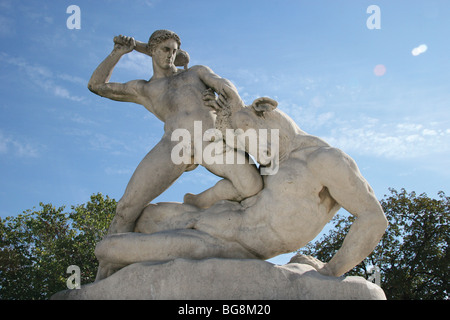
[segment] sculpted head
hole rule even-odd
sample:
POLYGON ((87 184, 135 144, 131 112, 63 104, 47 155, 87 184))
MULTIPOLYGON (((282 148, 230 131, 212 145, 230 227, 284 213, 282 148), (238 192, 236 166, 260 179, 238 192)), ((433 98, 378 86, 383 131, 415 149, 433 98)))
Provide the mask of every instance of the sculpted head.
POLYGON ((180 48, 181 44, 180 38, 179 37, 175 32, 168 30, 163 29, 161 30, 156 30, 150 37, 147 46, 151 55, 159 44, 169 39, 173 39, 178 44, 178 48, 180 48))
POLYGON ((152 58, 157 60, 156 62, 163 68, 172 67, 173 65, 178 66, 183 66, 186 70, 190 59, 189 54, 185 51, 180 49, 181 43, 179 36, 175 32, 168 30, 161 29, 154 32, 150 37, 147 46, 147 54, 153 57, 152 58), (169 50, 172 52, 173 58, 171 55, 169 58, 169 65, 166 64, 167 55, 169 50))
POLYGON ((266 174, 274 174, 278 169, 273 166, 278 166, 279 152, 279 122, 272 118, 276 117, 275 110, 278 104, 275 100, 264 97, 256 99, 250 106, 244 107, 231 115, 231 126, 236 129, 235 133, 237 140, 237 148, 245 151, 253 156, 257 162, 264 166, 271 166, 273 170, 266 174))
POLYGON ((278 104, 275 100, 265 97, 255 99, 251 105, 241 109, 237 112, 232 115, 232 124, 234 128, 241 129, 245 131, 249 129, 266 129, 271 126, 267 122, 267 117, 271 117, 272 111, 276 109, 278 104))
POLYGON ((290 152, 292 147, 292 143, 298 134, 303 133, 291 118, 277 108, 278 102, 268 97, 263 97, 257 99, 250 105, 240 109, 231 115, 231 126, 235 129, 238 143, 239 148, 254 156, 260 164, 274 166, 279 161, 283 161, 290 152), (250 150, 244 140, 247 138, 248 132, 254 132, 256 131, 258 135, 258 150, 250 150))

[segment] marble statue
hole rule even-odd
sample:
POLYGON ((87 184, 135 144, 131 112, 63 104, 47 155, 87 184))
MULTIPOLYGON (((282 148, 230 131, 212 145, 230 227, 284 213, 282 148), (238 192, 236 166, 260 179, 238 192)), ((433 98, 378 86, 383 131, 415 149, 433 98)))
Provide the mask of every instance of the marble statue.
MULTIPOLYGON (((135 223, 145 206, 169 187, 182 173, 194 169, 197 165, 194 160, 207 147, 208 142, 190 145, 195 148, 191 152, 193 160, 189 163, 175 164, 171 159, 171 152, 177 143, 171 139, 173 130, 183 128, 194 134, 194 121, 201 121, 204 130, 214 127, 215 113, 203 105, 203 91, 209 88, 226 95, 238 105, 244 105, 235 87, 231 82, 218 76, 205 66, 195 66, 188 69, 177 69, 174 63, 181 43, 179 38, 174 32, 166 30, 157 30, 151 35, 147 47, 147 53, 152 57, 153 75, 150 80, 136 80, 125 83, 113 83, 109 82, 113 69, 123 55, 134 50, 136 42, 133 38, 121 36, 115 38, 115 45, 113 50, 94 72, 87 87, 94 93, 113 100, 131 102, 143 105, 148 110, 165 123, 163 136, 158 144, 144 157, 131 178, 123 196, 118 203, 116 215, 110 229, 111 234, 133 231, 135 223)), ((255 166, 247 161, 232 167, 214 163, 204 165, 208 170, 224 179, 219 181, 217 191, 213 189, 209 193, 196 196, 189 193, 184 201, 205 208, 222 199, 240 201, 259 192, 263 188, 262 179, 255 166)))
POLYGON ((138 47, 133 37, 116 37, 113 51, 95 70, 89 83, 89 89, 99 95, 115 100, 141 104, 165 123, 163 138, 139 164, 118 204, 116 214, 108 234, 96 247, 95 253, 100 263, 97 280, 106 278, 125 266, 141 262, 164 262, 180 258, 197 260, 210 258, 263 260, 299 249, 315 238, 341 207, 356 217, 340 249, 330 261, 322 262, 311 257, 298 257, 296 262, 313 266, 321 275, 340 276, 354 267, 370 254, 380 240, 387 226, 387 220, 373 191, 353 160, 341 150, 332 147, 324 141, 301 130, 296 123, 278 108, 275 100, 265 97, 257 99, 249 106, 245 105, 231 82, 213 73, 207 66, 195 66, 178 69, 174 63, 180 44, 179 37, 171 31, 157 30, 150 38, 148 45, 139 45, 139 51, 151 55, 153 63, 153 76, 149 81, 137 80, 124 83, 109 83, 113 68, 122 56, 138 47), (213 187, 197 195, 187 194, 183 203, 170 202, 156 203, 150 202, 169 187, 182 173, 195 168, 199 163, 215 174, 223 178, 213 187), (173 148, 180 147, 180 140, 173 140, 173 133, 180 128, 195 136, 194 124, 201 121, 203 137, 210 128, 223 134, 207 135, 212 138, 199 144, 188 140, 181 148, 190 151, 190 161, 175 164, 171 157, 173 148), (212 147, 223 152, 235 149, 246 155, 242 163, 194 161, 212 147), (269 130, 278 134, 267 136, 263 143, 251 146, 245 142, 247 131, 269 130), (270 174, 260 174, 267 167, 277 168, 270 174), (249 154, 258 162, 259 168, 250 160, 249 154), (224 133, 229 129, 233 134, 224 133))

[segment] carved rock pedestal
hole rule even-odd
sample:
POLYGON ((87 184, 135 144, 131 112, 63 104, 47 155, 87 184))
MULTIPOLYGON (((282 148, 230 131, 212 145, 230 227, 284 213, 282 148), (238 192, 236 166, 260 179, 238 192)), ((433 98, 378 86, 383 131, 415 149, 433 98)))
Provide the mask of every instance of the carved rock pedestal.
POLYGON ((382 300, 386 299, 384 292, 380 287, 360 277, 342 277, 338 278, 324 276, 308 265, 293 263, 280 266, 262 260, 243 260, 217 259, 195 260, 177 259, 164 263, 137 263, 127 266, 106 279, 90 284, 84 285, 79 289, 62 291, 55 294, 51 299, 86 300, 129 299, 168 300, 241 300, 256 300, 260 299, 281 300, 349 300, 353 299, 374 300, 382 300))

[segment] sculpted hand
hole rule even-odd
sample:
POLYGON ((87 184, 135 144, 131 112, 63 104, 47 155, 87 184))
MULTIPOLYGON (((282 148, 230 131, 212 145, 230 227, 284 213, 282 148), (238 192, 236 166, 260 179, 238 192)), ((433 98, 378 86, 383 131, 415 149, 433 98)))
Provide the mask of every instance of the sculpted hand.
POLYGON ((210 88, 203 92, 203 99, 205 106, 211 107, 215 110, 217 111, 222 109, 229 108, 229 105, 225 96, 221 94, 217 97, 216 96, 214 91, 210 88))
POLYGON ((313 267, 321 274, 327 276, 335 276, 328 268, 328 267, 327 263, 325 263, 311 256, 307 255, 304 255, 298 254, 291 258, 292 259, 288 262, 291 263, 296 263, 309 265, 313 267))
POLYGON ((136 42, 134 38, 121 35, 114 37, 114 41, 115 45, 114 46, 114 50, 120 52, 121 54, 125 54, 130 52, 134 50, 136 46, 136 42))
POLYGON ((222 99, 223 103, 226 103, 225 108, 228 108, 231 112, 235 112, 244 107, 246 106, 240 97, 235 87, 231 83, 227 82, 223 83, 222 83, 221 87, 218 93, 219 96, 217 100, 222 99))

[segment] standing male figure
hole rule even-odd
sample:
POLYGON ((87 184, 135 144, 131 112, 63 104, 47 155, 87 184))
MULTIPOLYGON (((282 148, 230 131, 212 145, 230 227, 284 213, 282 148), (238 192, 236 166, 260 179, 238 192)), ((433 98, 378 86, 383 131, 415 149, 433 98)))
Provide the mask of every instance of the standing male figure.
MULTIPOLYGON (((196 155, 202 156, 205 143, 199 148, 192 142, 192 163, 174 164, 171 158, 171 150, 178 142, 171 141, 172 132, 179 128, 187 129, 193 139, 194 121, 201 121, 203 131, 213 128, 216 116, 212 110, 204 106, 203 93, 208 87, 241 105, 245 106, 234 85, 229 81, 218 76, 205 66, 195 66, 185 70, 177 69, 173 63, 181 43, 179 38, 174 32, 167 30, 157 30, 151 36, 148 43, 148 52, 152 56, 153 74, 150 80, 135 80, 124 83, 113 83, 109 82, 113 69, 123 55, 133 51, 136 45, 134 38, 120 36, 111 53, 95 70, 87 87, 94 93, 113 100, 137 103, 142 105, 165 123, 163 136, 158 144, 144 157, 131 178, 123 196, 118 203, 115 217, 108 233, 132 232, 137 219, 146 205, 169 187, 183 172, 191 170, 197 166, 193 160, 196 155)), ((213 187, 198 195, 186 195, 185 202, 205 208, 222 199, 240 201, 259 192, 263 186, 262 179, 255 166, 251 165, 247 160, 245 164, 202 164, 211 172, 224 178, 213 187)))

